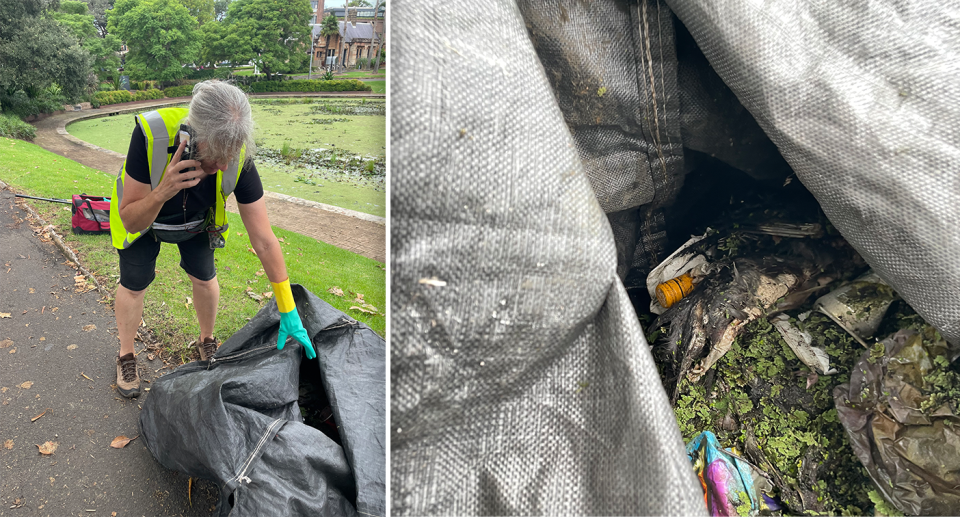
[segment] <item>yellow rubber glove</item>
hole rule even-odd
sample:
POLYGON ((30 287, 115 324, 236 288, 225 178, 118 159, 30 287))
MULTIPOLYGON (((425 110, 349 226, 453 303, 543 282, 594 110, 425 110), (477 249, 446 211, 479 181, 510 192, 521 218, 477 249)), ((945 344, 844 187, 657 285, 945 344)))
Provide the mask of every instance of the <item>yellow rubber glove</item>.
POLYGON ((282 350, 288 337, 293 337, 303 345, 308 359, 314 359, 316 354, 309 337, 298 314, 291 290, 289 278, 279 283, 271 282, 275 295, 281 318, 277 348, 282 350))

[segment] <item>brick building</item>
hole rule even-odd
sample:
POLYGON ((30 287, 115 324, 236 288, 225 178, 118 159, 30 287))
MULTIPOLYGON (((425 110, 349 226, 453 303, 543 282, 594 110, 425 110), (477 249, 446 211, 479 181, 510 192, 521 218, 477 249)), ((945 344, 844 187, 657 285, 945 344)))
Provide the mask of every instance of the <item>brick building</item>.
POLYGON ((316 16, 315 23, 312 28, 314 57, 316 65, 322 67, 328 64, 338 64, 348 68, 355 67, 360 58, 375 59, 377 50, 383 45, 385 7, 381 6, 376 14, 373 7, 335 7, 323 9, 323 0, 317 0, 316 16), (339 34, 330 36, 320 36, 323 19, 332 14, 337 18, 339 34))

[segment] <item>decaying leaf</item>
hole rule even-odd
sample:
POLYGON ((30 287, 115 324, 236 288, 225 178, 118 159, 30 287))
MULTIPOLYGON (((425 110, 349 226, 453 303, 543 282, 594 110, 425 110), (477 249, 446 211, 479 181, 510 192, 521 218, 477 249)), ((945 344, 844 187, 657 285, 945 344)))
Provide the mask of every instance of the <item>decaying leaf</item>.
POLYGON ((355 296, 354 302, 356 303, 365 304, 364 295, 360 293, 355 293, 354 292, 355 296))
POLYGON ((0 318, 12 318, 11 313, 4 313, 0 312, 0 318))
POLYGON ((9 339, 5 339, 1 341, 0 342, 0 348, 7 348, 13 345, 15 343, 11 340, 9 339))
POLYGON ((29 294, 34 294, 36 292, 34 288, 29 288, 29 294))
POLYGON ((148 360, 153 361, 155 359, 155 355, 151 353, 148 353, 148 360))
POLYGON ((41 336, 39 339, 40 342, 41 340, 41 342, 46 340, 46 338, 41 336))
POLYGON ((340 297, 344 296, 343 290, 336 286, 335 286, 328 288, 327 292, 336 296, 340 297))
POLYGON ((50 408, 46 408, 45 411, 38 415, 32 418, 31 417, 31 422, 34 422, 41 418, 43 416, 49 411, 50 411, 50 408))
POLYGON ((246 293, 250 298, 258 302, 261 302, 263 298, 262 296, 252 291, 252 288, 247 288, 246 293))
POLYGON ((263 292, 262 295, 264 299, 269 299, 273 297, 275 293, 271 292, 263 292))
POLYGON ((256 251, 252 248, 248 248, 248 252, 249 251, 255 255, 257 255, 256 251))
POLYGON ((14 445, 14 441, 10 439, 4 441, 4 448, 8 450, 12 449, 14 445))
POLYGON ((90 324, 82 327, 82 330, 87 332, 92 331, 96 329, 96 325, 92 324, 90 324))
POLYGON ((439 279, 436 277, 432 277, 430 278, 423 278, 419 280, 420 284, 430 285, 436 287, 443 287, 447 285, 447 282, 439 279))
POLYGON ((131 441, 136 439, 139 435, 132 438, 128 438, 123 435, 118 436, 111 442, 110 447, 120 449, 125 447, 131 441))
POLYGON ((12 354, 16 353, 16 348, 12 348, 9 352, 9 354, 12 354))
POLYGON ((185 306, 188 306, 192 304, 193 302, 192 298, 190 297, 185 297, 185 306))
POLYGON ((85 373, 81 372, 81 376, 87 379, 88 380, 92 381, 94 380, 84 374, 85 373))
POLYGON ((68 346, 67 347, 68 350, 73 350, 78 348, 78 345, 74 344, 72 344, 68 346))
POLYGON ((33 383, 32 381, 26 381, 21 384, 17 386, 23 389, 29 389, 32 387, 33 383))
POLYGON ((188 501, 191 507, 192 507, 192 490, 193 478, 189 476, 188 481, 188 501))
POLYGON ((353 310, 357 310, 365 313, 372 314, 377 314, 377 308, 371 305, 367 304, 363 304, 362 306, 351 306, 350 309, 353 310))
POLYGON ((58 447, 58 442, 47 441, 42 445, 38 445, 34 444, 38 447, 40 453, 44 455, 52 455, 58 447))
POLYGON ((263 276, 265 274, 263 270, 262 269, 255 272, 256 277, 257 276, 263 276))

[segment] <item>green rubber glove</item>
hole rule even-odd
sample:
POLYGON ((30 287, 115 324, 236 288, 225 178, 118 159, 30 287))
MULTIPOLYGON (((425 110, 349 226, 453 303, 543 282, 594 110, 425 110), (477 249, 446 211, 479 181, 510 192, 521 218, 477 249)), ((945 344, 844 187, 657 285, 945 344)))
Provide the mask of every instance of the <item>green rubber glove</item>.
POLYGON ((281 317, 277 348, 282 351, 288 337, 292 337, 302 344, 308 359, 314 359, 316 354, 309 336, 303 326, 294 302, 290 285, 289 278, 279 283, 271 283, 273 287, 281 317))

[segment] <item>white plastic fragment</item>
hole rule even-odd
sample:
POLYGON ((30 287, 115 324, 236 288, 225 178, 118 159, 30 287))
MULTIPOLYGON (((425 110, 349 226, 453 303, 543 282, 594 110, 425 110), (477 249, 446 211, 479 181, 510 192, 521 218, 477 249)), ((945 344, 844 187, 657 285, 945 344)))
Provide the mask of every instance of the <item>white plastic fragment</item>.
POLYGON ((771 321, 791 349, 803 363, 819 374, 830 375, 837 373, 836 369, 830 367, 829 355, 822 349, 812 345, 812 336, 808 333, 800 330, 791 324, 787 315, 782 314, 771 321))

